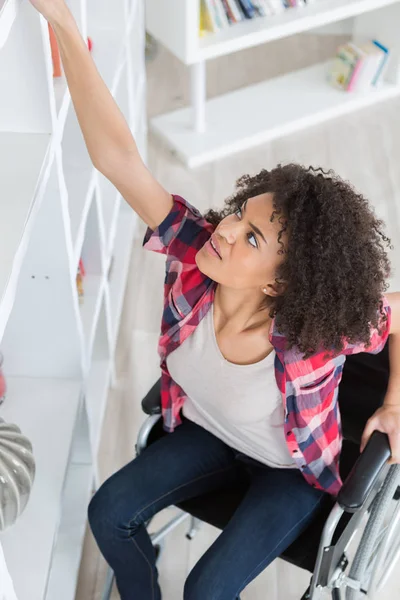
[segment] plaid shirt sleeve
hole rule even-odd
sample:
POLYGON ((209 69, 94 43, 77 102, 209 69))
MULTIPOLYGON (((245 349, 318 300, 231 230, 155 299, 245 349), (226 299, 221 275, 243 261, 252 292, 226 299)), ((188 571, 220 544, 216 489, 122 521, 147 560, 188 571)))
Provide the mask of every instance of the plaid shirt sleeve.
POLYGON ((214 228, 202 216, 199 210, 193 206, 183 198, 177 195, 173 195, 174 202, 170 212, 164 220, 154 231, 148 228, 144 238, 143 245, 144 248, 166 255, 170 259, 178 260, 183 262, 193 263, 195 255, 204 244, 210 236, 214 228))
POLYGON ((196 254, 209 238, 215 228, 203 218, 200 212, 183 198, 175 195, 173 205, 170 212, 165 219, 154 231, 148 228, 142 245, 147 249, 166 255, 166 275, 164 285, 164 306, 159 344, 159 352, 161 359, 161 395, 164 429, 171 432, 180 422, 180 410, 185 400, 185 394, 178 384, 172 380, 167 368, 166 361, 167 350, 170 351, 179 345, 187 331, 196 326, 198 317, 193 317, 190 324, 186 323, 186 317, 192 314, 193 309, 204 296, 209 288, 211 280, 201 273, 196 264, 196 254))
POLYGON ((391 309, 386 297, 383 297, 379 311, 379 328, 371 328, 371 339, 369 345, 361 344, 346 344, 343 352, 345 355, 349 355, 364 352, 373 354, 377 354, 382 351, 388 339, 391 323, 391 309))

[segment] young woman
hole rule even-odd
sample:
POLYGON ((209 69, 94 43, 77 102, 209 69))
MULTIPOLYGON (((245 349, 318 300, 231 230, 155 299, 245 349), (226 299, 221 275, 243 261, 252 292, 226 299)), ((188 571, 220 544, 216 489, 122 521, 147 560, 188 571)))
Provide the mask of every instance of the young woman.
POLYGON ((30 0, 52 24, 56 34, 71 95, 93 164, 113 183, 148 226, 144 247, 166 255, 165 301, 159 349, 161 358, 163 416, 165 429, 170 432, 105 482, 95 495, 89 507, 90 524, 101 551, 113 569, 122 600, 160 600, 153 548, 144 523, 161 509, 197 495, 234 485, 239 480, 246 480, 248 492, 229 524, 191 572, 184 587, 184 600, 232 600, 308 526, 326 494, 337 495, 341 485, 338 467, 341 441, 337 394, 346 355, 358 352, 380 352, 390 335, 391 376, 385 403, 369 421, 363 437, 363 447, 374 429, 389 433, 393 462, 400 462, 400 294, 384 294, 390 265, 384 248, 389 242, 365 199, 334 174, 290 164, 239 179, 236 192, 220 212, 210 211, 204 216, 180 196, 171 196, 151 175, 142 162, 129 129, 97 71, 64 0, 30 0))

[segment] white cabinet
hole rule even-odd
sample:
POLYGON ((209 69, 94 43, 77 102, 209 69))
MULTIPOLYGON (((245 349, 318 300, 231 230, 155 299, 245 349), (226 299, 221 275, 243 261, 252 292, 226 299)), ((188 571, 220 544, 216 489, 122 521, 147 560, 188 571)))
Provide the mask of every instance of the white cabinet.
MULTIPOLYGON (((53 79, 48 26, 27 0, 0 0, 0 348, 5 357, 4 369, 8 385, 7 400, 0 410, 1 417, 18 425, 32 443, 37 465, 36 479, 27 508, 16 524, 0 535, 0 541, 18 600, 73 600, 74 596, 86 521, 87 506, 96 483, 98 448, 108 390, 114 369, 114 357, 132 241, 137 220, 135 213, 125 205, 117 191, 91 164, 76 118, 64 77, 53 79), (79 301, 76 278, 80 258, 85 266, 83 301, 79 301)), ((84 38, 90 36, 93 42, 92 54, 102 76, 115 97, 138 142, 142 155, 146 161, 144 33, 143 0, 68 0, 84 38)), ((2 590, 7 584, 5 562, 0 548, 0 599, 13 600, 11 588, 2 590)))
POLYGON ((362 108, 400 94, 400 38, 397 31, 400 18, 400 0, 315 0, 306 6, 288 9, 281 14, 243 21, 215 33, 199 36, 199 0, 146 0, 146 25, 149 32, 191 69, 191 106, 152 118, 151 127, 189 167, 194 167, 282 136, 362 108), (391 49, 391 57, 386 79, 378 89, 365 93, 348 93, 331 88, 327 81, 328 64, 320 64, 210 99, 206 100, 205 64, 208 60, 300 33, 314 31, 331 31, 334 24, 343 24, 343 30, 358 37, 376 38, 391 49))

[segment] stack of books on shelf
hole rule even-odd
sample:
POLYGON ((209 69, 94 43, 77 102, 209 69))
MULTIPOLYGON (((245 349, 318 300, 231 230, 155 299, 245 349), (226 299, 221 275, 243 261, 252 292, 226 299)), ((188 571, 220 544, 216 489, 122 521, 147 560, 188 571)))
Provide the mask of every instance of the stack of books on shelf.
POLYGON ((267 17, 279 14, 290 8, 304 7, 319 0, 200 0, 200 35, 203 36, 207 33, 219 31, 244 20, 260 17, 267 17))
POLYGON ((84 301, 84 283, 85 273, 86 275, 85 269, 82 258, 81 258, 79 262, 79 264, 76 279, 76 283, 78 295, 79 303, 80 304, 82 305, 84 301))
POLYGON ((347 91, 360 92, 365 92, 379 85, 383 78, 389 55, 389 49, 376 40, 359 43, 353 42, 349 42, 339 47, 329 74, 329 80, 334 87, 347 91))

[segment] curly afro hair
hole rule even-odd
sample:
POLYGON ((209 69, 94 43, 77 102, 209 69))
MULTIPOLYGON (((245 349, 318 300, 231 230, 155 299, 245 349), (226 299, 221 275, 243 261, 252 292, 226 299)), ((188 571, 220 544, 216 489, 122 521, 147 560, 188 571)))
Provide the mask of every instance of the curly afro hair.
POLYGON ((292 164, 278 166, 272 170, 263 170, 255 176, 245 175, 237 180, 235 193, 226 200, 223 211, 209 210, 203 217, 216 227, 223 218, 238 210, 248 198, 269 192, 273 193, 274 212, 271 219, 277 219, 281 225, 278 241, 286 230, 288 237, 285 246, 281 240, 283 260, 276 274, 276 283, 284 283, 284 291, 279 297, 267 299, 271 317, 275 317, 278 329, 287 337, 289 347, 296 347, 307 356, 322 350, 339 353, 343 350, 343 342, 369 344, 372 326, 379 330, 383 323, 382 297, 387 287, 390 265, 386 250, 390 245, 390 241, 383 232, 383 222, 377 219, 366 199, 332 171, 292 164))

